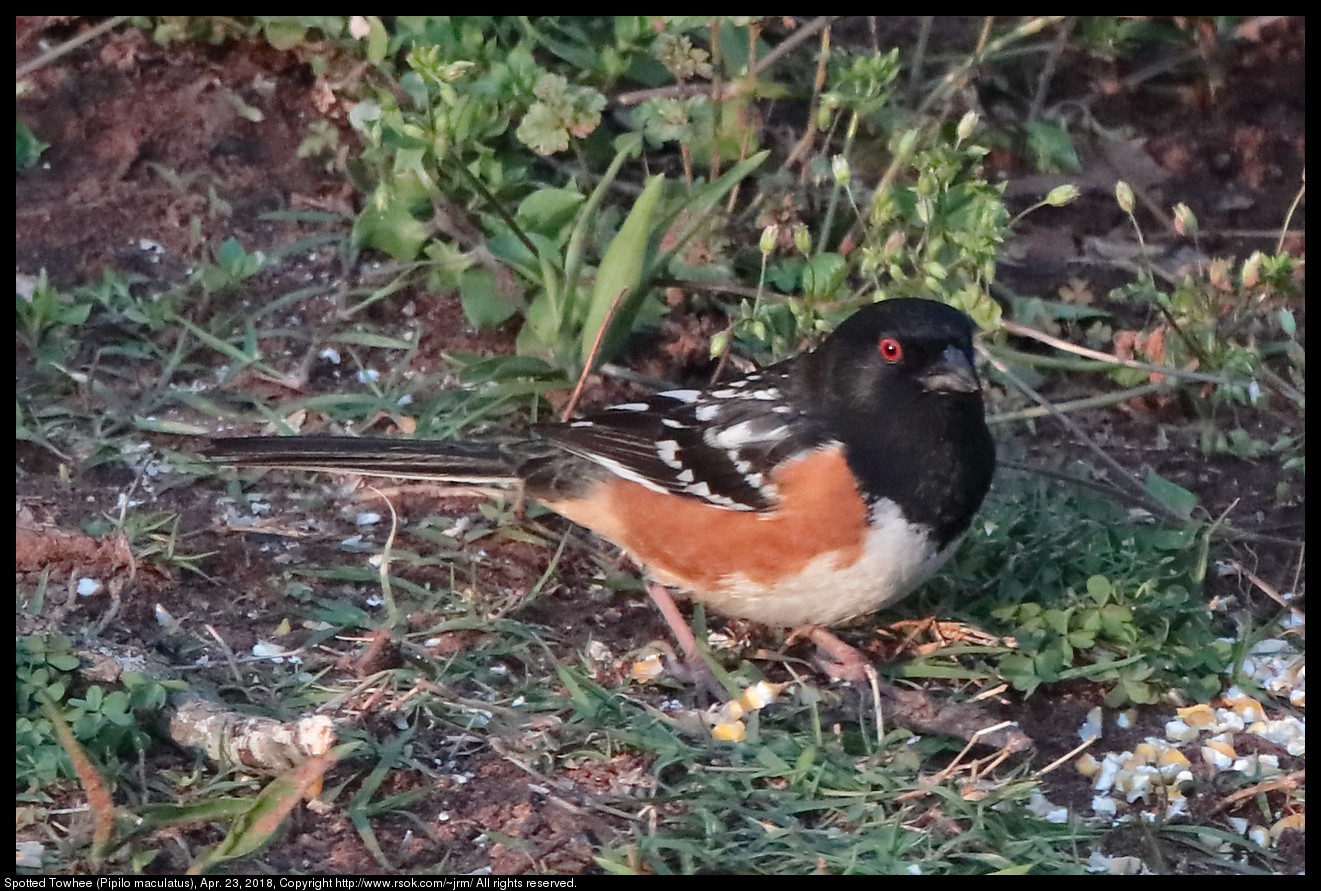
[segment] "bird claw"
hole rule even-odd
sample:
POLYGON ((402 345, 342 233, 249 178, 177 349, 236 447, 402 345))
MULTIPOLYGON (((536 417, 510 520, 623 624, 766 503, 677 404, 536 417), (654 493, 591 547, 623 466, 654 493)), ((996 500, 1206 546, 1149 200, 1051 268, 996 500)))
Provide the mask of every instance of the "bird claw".
POLYGON ((822 626, 804 626, 791 632, 786 642, 792 643, 798 637, 809 637, 823 653, 814 661, 818 667, 832 678, 856 684, 869 684, 874 682, 876 675, 875 666, 861 651, 845 642, 822 626))

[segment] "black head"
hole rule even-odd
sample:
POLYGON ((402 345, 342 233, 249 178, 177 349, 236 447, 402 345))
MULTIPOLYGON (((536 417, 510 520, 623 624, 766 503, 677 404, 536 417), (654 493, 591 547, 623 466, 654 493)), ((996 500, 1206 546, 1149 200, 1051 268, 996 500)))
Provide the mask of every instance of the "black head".
POLYGON ((840 324, 810 359, 811 376, 830 385, 820 388, 829 394, 832 410, 870 412, 880 403, 923 402, 943 396, 954 397, 961 405, 975 401, 980 408, 980 385, 973 366, 972 337, 976 327, 967 315, 940 302, 918 299, 894 299, 866 306, 840 324))
POLYGON ((871 494, 898 502, 910 520, 931 524, 941 539, 951 539, 964 530, 988 489, 994 463, 994 446, 985 423, 980 384, 973 365, 972 336, 976 327, 967 315, 942 303, 918 299, 892 299, 865 307, 843 322, 814 353, 804 358, 801 381, 831 429, 839 432, 854 470, 871 494))

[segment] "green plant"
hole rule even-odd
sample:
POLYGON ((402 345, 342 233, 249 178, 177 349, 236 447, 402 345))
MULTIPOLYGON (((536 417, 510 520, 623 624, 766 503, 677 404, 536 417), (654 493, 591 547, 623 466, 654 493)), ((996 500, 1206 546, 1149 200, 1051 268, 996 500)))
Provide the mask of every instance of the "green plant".
POLYGON ((1082 869, 1072 848, 1091 834, 1073 821, 1052 826, 1026 809, 1037 783, 1024 776, 1001 778, 977 788, 924 773, 923 765, 947 752, 946 742, 895 730, 880 745, 850 719, 833 726, 825 696, 806 686, 750 719, 748 740, 738 744, 719 743, 685 725, 680 717, 646 706, 627 694, 605 689, 571 666, 557 672, 568 692, 572 714, 563 722, 561 759, 571 765, 627 757, 648 763, 649 798, 656 808, 655 827, 639 828, 599 854, 596 862, 613 874, 688 875, 705 872, 731 874, 936 874, 1025 869, 1067 873, 1082 869), (919 816, 934 809, 960 831, 934 831, 919 816))
POLYGON ((248 253, 237 240, 231 237, 225 240, 216 253, 215 262, 200 269, 196 275, 196 280, 205 292, 210 293, 230 290, 260 272, 267 261, 261 251, 248 253))
POLYGON ((949 571, 929 585, 921 600, 929 612, 931 600, 944 602, 937 614, 962 614, 1016 638, 1017 649, 995 654, 989 665, 1017 689, 1029 693, 1046 684, 1086 681, 1108 689, 1107 704, 1150 703, 1172 688, 1191 701, 1205 701, 1223 688, 1233 652, 1219 621, 1207 608, 1200 593, 1208 561, 1209 531, 1191 523, 1181 528, 1132 521, 1116 505, 1092 495, 1055 493, 1043 483, 999 485, 983 509, 982 523, 963 545, 949 571), (957 590, 950 590, 946 577, 959 579, 957 590))
POLYGON ((49 145, 38 138, 22 120, 16 117, 16 171, 22 171, 35 165, 44 151, 49 145))
MULTIPOLYGON (((654 282, 726 278, 734 270, 718 256, 733 221, 718 207, 763 161, 745 111, 750 100, 775 90, 762 80, 760 22, 752 17, 647 17, 527 19, 417 16, 383 22, 368 16, 348 27, 392 83, 367 85, 348 118, 365 143, 352 168, 371 195, 353 227, 356 243, 411 262, 420 256, 431 287, 458 289, 470 322, 491 326, 522 315, 519 350, 574 375, 596 348, 604 360, 616 353, 630 331, 662 310, 648 293, 654 282), (609 196, 646 146, 676 145, 680 148, 684 184, 652 178, 625 214, 609 196), (673 94, 643 98, 633 110, 606 120, 602 90, 625 81, 656 87, 674 81, 673 94), (573 176, 598 180, 590 192, 546 165, 543 157, 573 151, 573 176), (707 247, 705 258, 693 265, 685 250, 693 238, 707 247), (709 168, 708 182, 697 182, 695 162, 709 168), (715 88, 686 89, 706 77, 715 88)), ((818 127, 830 133, 845 129, 844 149, 826 169, 813 157, 808 167, 836 171, 829 211, 809 249, 764 266, 765 279, 782 291, 801 293, 798 301, 750 299, 733 310, 733 334, 758 355, 782 351, 830 325, 860 301, 912 294, 946 299, 994 329, 999 309, 984 295, 1005 226, 1004 207, 977 167, 984 150, 971 143, 973 117, 951 129, 937 120, 912 120, 893 104, 899 57, 892 51, 831 61, 829 83, 817 102, 818 127), (848 158, 860 140, 890 155, 889 170, 869 196, 848 173, 848 158), (836 223, 839 196, 848 198, 853 220, 836 223)), ((209 288, 231 286, 260 269, 260 262, 229 243, 202 283, 209 288)), ((342 36, 345 27, 298 19, 292 25, 342 36)), ((806 238, 802 224, 793 224, 794 240, 806 238)), ((269 28, 273 21, 256 19, 251 26, 269 28)), ((1023 26, 1009 40, 1033 33, 1023 26)))
MULTIPOLYGON (((1290 304, 1298 298, 1302 262, 1281 250, 1271 256, 1256 250, 1236 268, 1231 258, 1215 258, 1173 276, 1159 277, 1153 265, 1144 259, 1133 283, 1110 292, 1112 301, 1148 308, 1141 328, 1114 330, 1113 338, 1120 357, 1135 357, 1149 363, 1213 375, 1215 386, 1198 388, 1190 402, 1205 420, 1200 444, 1208 454, 1232 454, 1249 460, 1277 452, 1286 470, 1304 471, 1304 435, 1286 430, 1271 446, 1247 433, 1242 410, 1268 410, 1272 394, 1295 416, 1298 429, 1304 428, 1305 353, 1290 304)), ((1187 204, 1173 208, 1177 233, 1196 242, 1198 229, 1196 217, 1187 204)), ((1144 239, 1134 212, 1134 197, 1130 185, 1120 180, 1116 188, 1116 201, 1129 217, 1140 244, 1144 239)), ((1130 386, 1153 375, 1149 369, 1116 367, 1111 373, 1117 382, 1130 386)))
POLYGON ((50 284, 43 269, 29 291, 16 291, 16 327, 18 335, 27 345, 38 365, 51 365, 64 359, 75 328, 86 322, 92 310, 90 303, 76 301, 61 293, 50 284))
POLYGON ((46 273, 43 269, 27 291, 16 292, 16 326, 18 335, 32 354, 39 368, 59 370, 66 378, 80 384, 88 383, 79 370, 86 361, 86 353, 95 347, 100 357, 129 361, 159 361, 168 353, 151 339, 177 320, 175 309, 183 294, 176 290, 153 291, 144 288, 133 276, 106 270, 100 281, 61 291, 49 283, 46 273))
MULTIPOLYGON (((196 564, 211 554, 186 554, 179 550, 180 515, 168 512, 127 510, 118 516, 106 516, 85 522, 83 526, 86 533, 99 538, 119 532, 126 536, 135 559, 173 567, 205 576, 196 564)), ((131 457, 125 456, 126 460, 132 462, 131 457)))
MULTIPOLYGON (((1229 260, 1216 260, 1179 278, 1172 289, 1164 290, 1145 269, 1136 282, 1111 293, 1111 299, 1153 307, 1155 314, 1143 331, 1115 334, 1122 350, 1152 362, 1182 368, 1194 365, 1208 373, 1223 372, 1224 383, 1207 392, 1213 404, 1253 405, 1261 401, 1261 375, 1269 372, 1268 359, 1283 364, 1289 378, 1301 383, 1306 356, 1297 340, 1295 322, 1282 300, 1295 294, 1298 262, 1286 253, 1268 257, 1257 251, 1243 263, 1238 276, 1229 275, 1229 260)), ((1130 384, 1145 377, 1139 369, 1116 369, 1112 374, 1119 383, 1130 384)))
MULTIPOLYGON (((779 46, 823 20, 798 18, 792 29, 753 17, 269 17, 139 17, 158 39, 263 40, 291 50, 334 90, 364 147, 346 166, 366 200, 339 259, 365 276, 270 296, 283 249, 229 240, 187 285, 160 291, 126 276, 20 297, 15 326, 40 375, 20 370, 16 431, 76 470, 48 482, 77 493, 89 481, 121 487, 125 474, 84 471, 109 460, 148 470, 139 431, 159 431, 172 473, 142 480, 133 501, 209 474, 172 435, 235 422, 293 429, 412 421, 422 437, 494 432, 543 416, 549 391, 567 389, 607 318, 606 354, 663 312, 659 288, 683 289, 687 309, 733 321, 715 342, 763 360, 794 350, 863 301, 899 294, 935 296, 974 310, 994 357, 1011 357, 1046 394, 1116 381, 1116 403, 1139 388, 1164 400, 1181 382, 1159 368, 1198 374, 1167 407, 1195 406, 1199 426, 1162 425, 1160 433, 1224 459, 1278 462, 1292 472, 1279 485, 1301 491, 1305 457, 1302 261, 1275 251, 1173 273, 1143 259, 1138 283, 1092 301, 996 295, 1011 320, 1158 368, 1012 351, 998 332, 988 261, 1009 222, 976 144, 1025 148, 1036 165, 1068 168, 1088 121, 1051 108, 1004 135, 961 113, 982 71, 1021 93, 1049 45, 1103 57, 1190 44, 1191 28, 1152 18, 1073 17, 1034 43, 999 51, 1050 19, 991 20, 966 59, 861 51, 856 24, 782 54, 779 46), (458 294, 473 325, 518 327, 521 356, 424 355, 420 324, 436 302, 417 285, 458 294), (386 252, 396 263, 354 263, 354 247, 386 252)), ((319 797, 345 814, 383 868, 397 857, 391 822, 436 831, 417 805, 446 793, 435 772, 461 772, 491 763, 529 775, 532 814, 546 798, 590 814, 596 865, 613 873, 1080 873, 1102 830, 1081 819, 1043 820, 1036 776, 965 753, 966 774, 946 775, 960 744, 892 729, 879 744, 854 692, 812 676, 750 719, 745 743, 716 743, 685 700, 688 685, 619 685, 619 638, 532 620, 550 611, 512 612, 520 594, 564 587, 616 610, 605 591, 638 584, 609 560, 594 580, 580 540, 504 501, 420 518, 412 494, 380 567, 356 562, 376 546, 369 532, 318 566, 318 536, 299 544, 311 562, 273 563, 270 591, 284 591, 306 664, 245 663, 246 690, 298 709, 367 701, 355 748, 319 797), (391 628, 405 661, 370 678, 371 697, 345 672, 358 629, 391 628), (527 578, 505 579, 511 542, 530 552, 527 578)), ((1217 689, 1252 635, 1206 604, 1200 578, 1218 548, 1192 493, 1152 473, 1146 487, 1183 522, 1160 526, 1075 490, 1016 485, 1008 441, 996 493, 947 570, 896 612, 961 618, 1018 639, 1018 648, 961 646, 887 669, 955 699, 1008 682, 1007 718, 1025 695, 1106 694, 1111 704, 1200 698, 1217 689)), ((118 799, 169 798, 121 812, 112 868, 144 869, 165 827, 200 868, 231 861, 278 837, 279 818, 311 784, 287 778, 267 786, 195 765, 180 776, 145 758, 146 787, 123 788, 118 799)), ((16 769, 20 790, 64 782, 71 769, 32 698, 42 689, 76 728, 119 740, 113 755, 85 746, 126 787, 122 762, 140 746, 123 720, 151 721, 119 687, 82 681, 68 643, 20 641, 16 769)), ((1105 848, 1140 846, 1153 869, 1175 839, 1210 871, 1271 868, 1270 856, 1213 825, 1152 825, 1134 819, 1105 848)), ((165 500, 89 528, 124 531, 137 557, 209 570, 184 552, 175 517, 195 515, 165 500)), ((303 155, 349 154, 353 139, 324 121, 309 127, 303 155)), ((320 521, 343 506, 318 485, 290 501, 320 521)), ((796 665, 757 657, 729 670, 747 680, 796 665)), ((988 407, 1007 419, 1002 375, 988 369, 988 407)), ((192 192, 204 179, 160 168, 159 175, 192 192)), ((509 850, 522 843, 539 869, 534 841, 491 835, 509 850)), ((39 463, 24 461, 20 485, 38 484, 39 463)), ((1045 782, 1079 783, 1066 766, 1045 782)), ((1275 792, 1261 791, 1251 804, 1273 808, 1275 792)), ((257 484, 285 496, 276 474, 257 484)))
POLYGON ((194 40, 215 44, 230 40, 259 34, 274 47, 288 49, 314 42, 318 38, 339 38, 347 33, 349 26, 348 17, 342 16, 139 16, 130 18, 136 26, 145 30, 160 44, 184 40, 194 40))
POLYGON ((80 743, 104 768, 123 756, 144 751, 151 739, 144 728, 166 703, 166 686, 133 673, 123 673, 119 689, 108 690, 98 684, 83 687, 76 674, 80 662, 69 639, 60 634, 20 636, 16 642, 16 784, 21 788, 45 788, 60 779, 72 779, 76 776, 68 754, 57 740, 51 722, 40 712, 43 701, 57 707, 80 743))
POLYGON ((637 141, 627 140, 594 193, 585 199, 572 225, 562 224, 557 233, 531 232, 527 238, 539 237, 537 254, 525 253, 519 240, 508 237, 491 241, 492 250, 539 286, 527 309, 527 321, 520 335, 520 351, 551 356, 560 367, 581 368, 598 345, 601 358, 608 359, 617 353, 638 318, 645 314, 651 283, 668 271, 670 263, 720 201, 740 181, 765 159, 764 152, 749 158, 706 187, 692 189, 662 205, 665 183, 663 176, 653 177, 604 249, 589 288, 583 268, 586 243, 606 190, 624 160, 637 150, 637 141))
MULTIPOLYGON (((433 205, 443 192, 447 203, 461 209, 490 196, 502 202, 523 190, 531 160, 507 136, 519 114, 534 103, 536 84, 550 74, 534 62, 531 43, 519 39, 519 27, 509 19, 432 17, 404 17, 397 20, 387 57, 403 56, 405 65, 398 75, 398 90, 380 89, 360 99, 349 118, 366 143, 357 165, 372 195, 354 230, 361 244, 381 249, 399 259, 413 259, 433 238, 424 221, 438 211, 433 205)), ((487 206, 484 211, 497 214, 497 207, 487 206)))
POLYGON ((958 124, 952 141, 945 135, 930 134, 924 142, 915 131, 908 131, 892 143, 892 151, 901 171, 892 189, 879 188, 873 199, 862 251, 861 274, 870 277, 877 297, 906 296, 936 297, 968 312, 981 327, 992 329, 998 326, 999 307, 985 295, 994 274, 994 263, 1007 229, 1007 215, 1001 197, 1001 188, 988 184, 978 167, 987 150, 967 140, 976 126, 976 116, 967 116, 958 124))
MULTIPOLYGON (((616 233, 605 200, 625 163, 638 158, 642 141, 628 135, 616 141, 613 157, 602 153, 608 142, 597 132, 604 100, 600 93, 533 62, 532 47, 548 47, 580 77, 619 77, 644 50, 643 30, 634 20, 619 19, 605 50, 596 51, 603 36, 596 25, 578 20, 519 21, 517 27, 461 18, 400 22, 391 40, 406 52, 408 70, 399 77, 407 102, 386 90, 356 107, 350 119, 368 141, 362 158, 375 183, 372 199, 355 227, 359 241, 407 260, 422 252, 430 260, 432 285, 457 287, 471 322, 496 325, 516 314, 525 315, 519 349, 574 372, 585 360, 608 317, 612 330, 604 335, 600 353, 608 358, 641 316, 648 286, 727 193, 764 158, 747 159, 707 185, 692 186, 680 196, 653 176, 616 233), (592 169, 596 157, 610 158, 590 195, 574 186, 543 187, 528 180, 539 156, 561 152, 590 137, 590 152, 578 151, 581 167, 592 169), (447 229, 445 219, 475 211, 489 252, 514 278, 504 277, 476 253, 431 238, 427 218, 447 229), (517 145, 506 138, 516 119, 517 145), (658 249, 662 235, 674 244, 658 249), (517 210, 505 206, 517 196, 517 210)), ((660 138, 644 113, 637 126, 660 138)), ((681 67, 674 52, 660 51, 671 66, 681 67)))

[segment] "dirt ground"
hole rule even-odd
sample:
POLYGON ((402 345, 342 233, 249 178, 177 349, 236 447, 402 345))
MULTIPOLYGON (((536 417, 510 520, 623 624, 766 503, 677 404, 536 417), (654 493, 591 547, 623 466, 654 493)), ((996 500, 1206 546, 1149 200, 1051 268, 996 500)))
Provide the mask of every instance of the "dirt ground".
MULTIPOLYGON (((49 146, 39 165, 16 176, 16 272, 25 277, 44 271, 60 287, 97 281, 106 270, 131 271, 147 283, 176 284, 231 236, 250 250, 273 252, 311 235, 344 234, 359 196, 336 165, 296 156, 313 120, 330 120, 351 143, 344 110, 325 85, 347 71, 314 72, 299 56, 258 43, 157 46, 133 28, 114 30, 34 71, 17 114, 49 146), (272 210, 319 210, 345 214, 340 223, 263 219, 272 210)), ((1272 250, 1284 214, 1300 185, 1305 164, 1305 18, 1263 21, 1247 38, 1207 59, 1208 75, 1190 83, 1143 71, 1136 63, 1103 71, 1070 68, 1066 57, 1057 77, 1086 100, 1095 119, 1129 134, 1121 150, 1086 155, 1083 175, 1057 178, 1033 173, 1008 153, 993 155, 1014 210, 1027 206, 1057 181, 1083 182, 1084 197, 1072 207, 1031 216, 1008 247, 1000 278, 1019 293, 1048 295, 1070 284, 1103 294, 1113 285, 1107 268, 1087 262, 1098 243, 1129 238, 1109 188, 1118 173, 1161 209, 1186 201, 1197 213, 1206 254, 1244 257, 1254 249, 1272 250)), ((586 763, 555 778, 557 794, 537 794, 515 760, 452 737, 425 742, 419 736, 417 760, 461 761, 468 780, 460 787, 429 783, 423 772, 392 774, 390 793, 419 792, 417 810, 447 816, 426 836, 397 816, 373 823, 374 833, 399 869, 439 867, 448 872, 594 872, 593 851, 616 819, 583 801, 647 781, 647 763, 625 752, 608 763, 586 763), (530 841, 534 849, 466 844, 480 832, 530 841)), ((278 540, 233 534, 215 525, 221 483, 154 492, 161 505, 178 513, 205 575, 143 569, 124 591, 106 639, 149 650, 165 637, 154 610, 158 602, 179 620, 206 621, 235 653, 249 651, 266 631, 265 610, 282 595, 270 589, 269 565, 256 551, 278 540)), ((1303 495, 1279 500, 1270 463, 1200 457, 1192 440, 1163 441, 1176 405, 1127 405, 1088 423, 1126 467, 1152 467, 1197 493, 1211 515, 1230 508, 1241 527, 1282 538, 1303 538, 1303 495)), ((596 571, 589 540, 578 534, 566 550, 553 585, 518 617, 564 630, 556 644, 567 654, 581 653, 592 639, 620 654, 667 634, 646 599, 588 592, 596 571)), ((76 467, 67 484, 55 473, 60 462, 40 447, 20 442, 16 482, 19 525, 77 531, 84 520, 111 512, 132 479, 122 465, 76 467)), ((265 871, 380 872, 346 814, 298 812, 281 840, 247 866, 265 871)), ((404 299, 383 301, 371 310, 371 321, 386 324, 407 305, 410 324, 429 331, 416 370, 435 373, 445 348, 490 355, 512 351, 510 331, 475 332, 466 324, 456 296, 413 289, 404 299)), ((480 562, 484 597, 514 601, 543 575, 550 554, 541 543, 483 540, 480 562)), ((1093 704, 1089 690, 1036 696, 1018 718, 1046 756, 1066 751, 1082 714, 1093 704)), ((312 248, 260 283, 271 295, 353 274, 335 250, 312 248)), ((1261 542, 1236 554, 1240 561, 1277 590, 1296 590, 1297 548, 1261 542)), ((15 44, 20 65, 89 24, 19 16, 15 44)), ((643 370, 659 377, 684 373, 685 342, 704 322, 690 319, 667 327, 664 343, 645 358, 643 370)), ((405 516, 434 512, 477 517, 483 499, 400 489, 396 505, 405 516)), ((349 520, 330 515, 304 546, 309 558, 335 561, 337 542, 355 532, 349 520)), ((338 371, 313 362, 301 392, 334 391, 347 385, 338 371)), ((302 323, 313 328, 338 310, 331 300, 312 298, 299 306, 302 323)), ((93 625, 98 618, 71 600, 69 608, 43 618, 53 625, 93 625)), ((19 579, 32 579, 53 556, 21 551, 19 579)), ((187 861, 167 846, 150 871, 177 872, 187 861)), ((152 381, 117 379, 125 406, 152 381)), ((19 343, 15 378, 21 390, 33 363, 19 343)), ((1231 594, 1251 586, 1242 576, 1213 580, 1231 594)), ((482 632, 474 629, 437 646, 468 647, 482 632)), ((270 516, 306 511, 292 493, 270 516)), ((451 569, 438 566, 412 580, 445 582, 451 569)), ((981 99, 990 118, 997 112, 993 84, 981 99)), ((545 521, 552 551, 565 527, 545 521)), ((1292 220, 1295 233, 1305 232, 1305 202, 1292 220)), ((1306 249, 1300 235, 1287 247, 1301 257, 1306 249)), ((176 767, 185 770, 192 759, 180 751, 176 767)), ((280 388, 272 382, 247 381, 254 388, 280 388)))

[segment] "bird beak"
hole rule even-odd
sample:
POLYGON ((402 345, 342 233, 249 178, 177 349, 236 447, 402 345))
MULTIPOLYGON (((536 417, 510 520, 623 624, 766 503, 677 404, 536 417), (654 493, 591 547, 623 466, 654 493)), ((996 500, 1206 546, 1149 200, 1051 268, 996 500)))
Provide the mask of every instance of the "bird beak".
POLYGON ((923 389, 929 392, 962 393, 979 392, 980 384, 971 360, 963 351, 954 346, 947 346, 939 359, 921 374, 920 381, 923 389))

